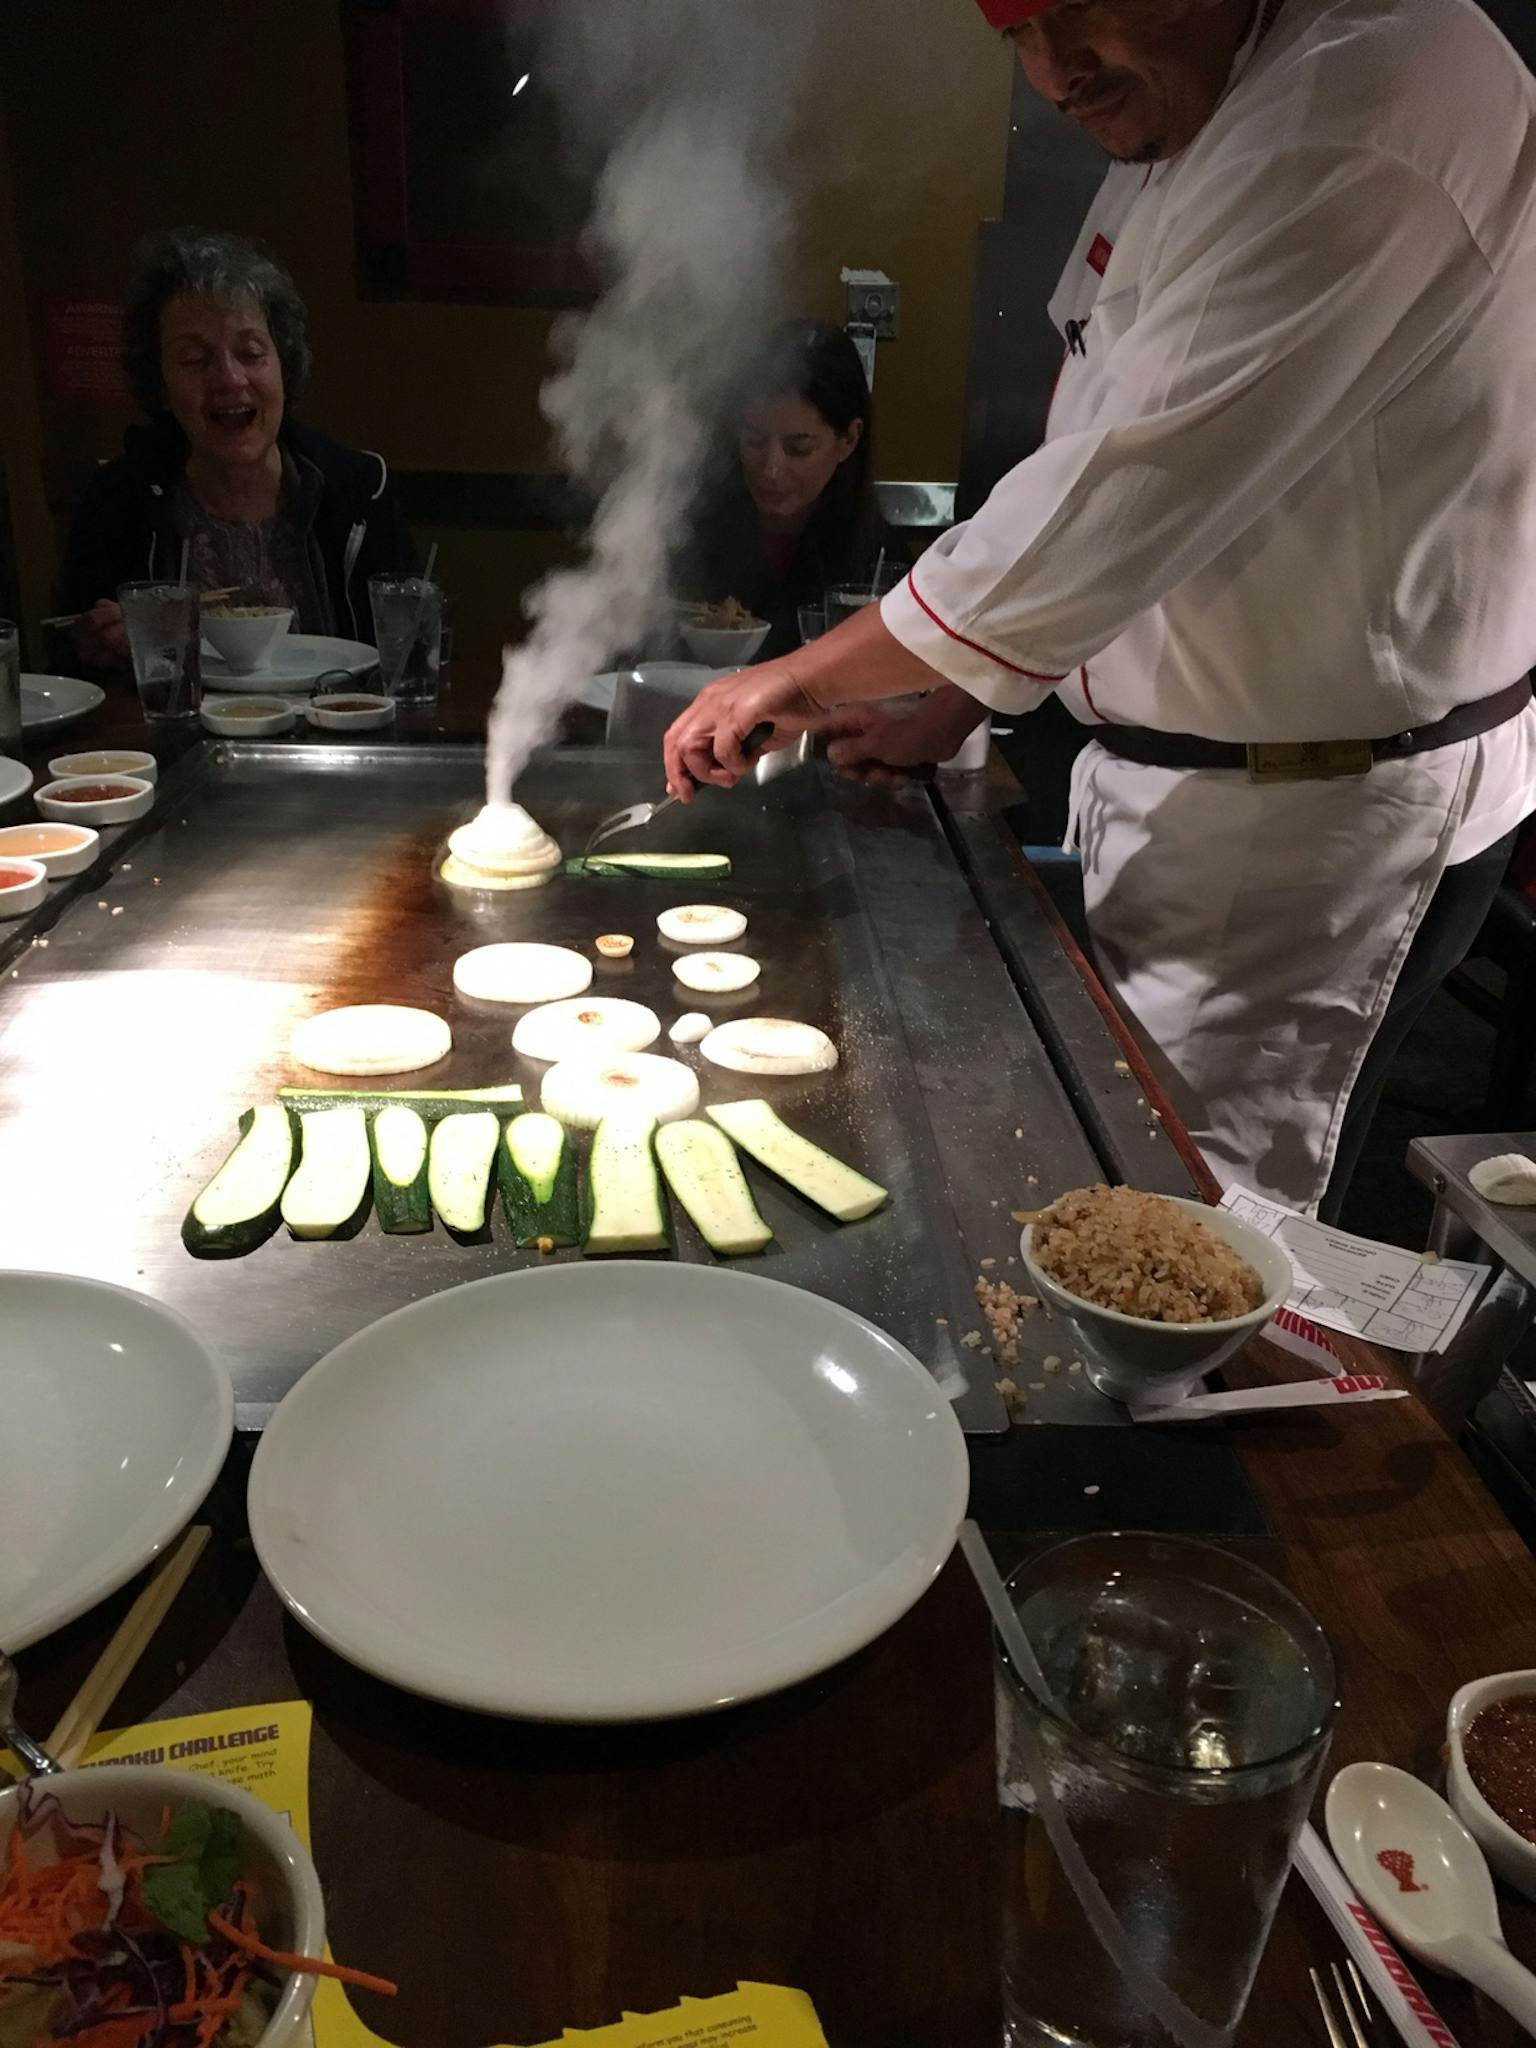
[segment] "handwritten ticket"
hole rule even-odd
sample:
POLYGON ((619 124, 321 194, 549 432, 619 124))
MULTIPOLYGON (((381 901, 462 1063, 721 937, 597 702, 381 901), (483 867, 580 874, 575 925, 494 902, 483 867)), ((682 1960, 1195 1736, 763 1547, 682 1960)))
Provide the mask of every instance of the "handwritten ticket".
POLYGON ((1438 1261, 1325 1226, 1245 1189, 1232 1188, 1221 1205, 1239 1219, 1286 1247, 1297 1281, 1287 1306, 1317 1324, 1391 1348, 1414 1352, 1445 1351, 1460 1328, 1489 1275, 1489 1268, 1459 1261, 1438 1261))

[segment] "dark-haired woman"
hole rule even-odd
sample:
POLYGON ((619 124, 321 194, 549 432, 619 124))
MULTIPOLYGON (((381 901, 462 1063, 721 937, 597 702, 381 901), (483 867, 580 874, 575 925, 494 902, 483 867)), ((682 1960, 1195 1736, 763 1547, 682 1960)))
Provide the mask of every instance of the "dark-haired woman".
POLYGON ((871 581, 882 555, 895 560, 875 502, 870 390, 856 346, 841 328, 800 320, 776 330, 748 378, 732 474, 697 519, 691 548, 679 574, 680 595, 712 604, 734 598, 772 628, 759 659, 771 658, 800 646, 799 609, 819 605, 830 586, 871 581))
POLYGON ((124 581, 176 576, 185 547, 191 579, 205 589, 235 587, 243 601, 292 606, 296 631, 372 641, 367 579, 371 574, 415 570, 415 550, 380 456, 349 449, 297 423, 291 411, 307 380, 310 363, 306 309, 288 272, 259 245, 231 235, 179 229, 152 237, 139 247, 124 317, 123 363, 127 381, 149 424, 129 429, 122 456, 97 471, 74 517, 60 583, 60 609, 84 614, 70 633, 76 653, 93 668, 124 667, 128 650, 115 592, 124 581))

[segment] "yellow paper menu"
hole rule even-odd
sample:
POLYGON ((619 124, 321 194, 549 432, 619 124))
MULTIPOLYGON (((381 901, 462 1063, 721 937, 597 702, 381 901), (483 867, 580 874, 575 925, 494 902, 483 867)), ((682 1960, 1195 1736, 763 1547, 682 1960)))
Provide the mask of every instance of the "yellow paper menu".
MULTIPOLYGON (((135 1762, 210 1774, 239 1785, 286 1818, 306 1848, 311 1845, 308 1785, 312 1710, 308 1702, 296 1701, 152 1723, 97 1736, 87 1750, 86 1763, 135 1762)), ((828 2048, 808 1996, 796 1990, 742 1983, 734 1993, 707 2000, 683 1999, 677 2007, 652 2015, 630 2015, 597 2030, 572 2030, 536 2048, 737 2048, 740 2043, 757 2043, 759 2048, 828 2048)), ((392 2048, 357 2018, 342 1984, 323 1978, 317 1988, 312 2017, 312 2048, 392 2048)), ((14 1759, 0 1749, 0 1766, 15 1770, 14 1759)))

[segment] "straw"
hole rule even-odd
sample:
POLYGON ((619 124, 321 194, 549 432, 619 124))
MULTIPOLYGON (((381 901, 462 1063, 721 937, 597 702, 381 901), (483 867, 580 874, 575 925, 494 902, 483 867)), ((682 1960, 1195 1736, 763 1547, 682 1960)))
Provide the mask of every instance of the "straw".
POLYGON ((434 541, 429 550, 422 580, 430 585, 439 550, 439 543, 434 541))
POLYGON ((886 560, 887 548, 882 546, 879 553, 873 579, 875 590, 879 592, 886 560))
POLYGON ((183 585, 187 584, 189 571, 190 555, 190 539, 184 539, 181 551, 178 582, 183 585))
MULTIPOLYGON (((1231 2033, 1214 2028, 1188 2008, 1141 1955, 1088 1865, 1057 1795, 1040 1736, 1027 1713, 1018 1718, 1020 1742, 1041 1821, 1086 1917, 1108 1960, 1117 1968, 1139 2001, 1183 2048, 1227 2048, 1231 2033)), ((1012 1662, 1023 1683, 1048 1710, 1055 1711, 1054 1698, 1019 1617, 977 1524, 969 1519, 960 1525, 959 1544, 1012 1662)))
POLYGON ((189 1527, 175 1551, 166 1559, 134 1603, 47 1740, 46 1747, 61 1766, 69 1769, 81 1763, 84 1752, 185 1584, 212 1534, 205 1524, 189 1527))

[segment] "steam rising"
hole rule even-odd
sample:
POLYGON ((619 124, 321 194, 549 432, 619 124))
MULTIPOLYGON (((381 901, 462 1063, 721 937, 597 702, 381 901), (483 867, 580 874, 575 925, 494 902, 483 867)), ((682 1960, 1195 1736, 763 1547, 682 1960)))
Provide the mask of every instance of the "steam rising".
POLYGON ((561 0, 551 57, 570 126, 588 148, 608 147, 588 234, 589 248, 606 290, 590 313, 560 322, 553 341, 559 366, 540 399, 571 476, 599 500, 583 564, 551 574, 525 601, 533 631, 520 649, 508 649, 488 732, 487 798, 505 804, 533 749, 548 737, 585 678, 644 637, 664 612, 670 556, 697 493, 715 432, 741 370, 772 322, 789 205, 773 160, 792 123, 791 89, 808 42, 815 0, 644 0, 561 0))

